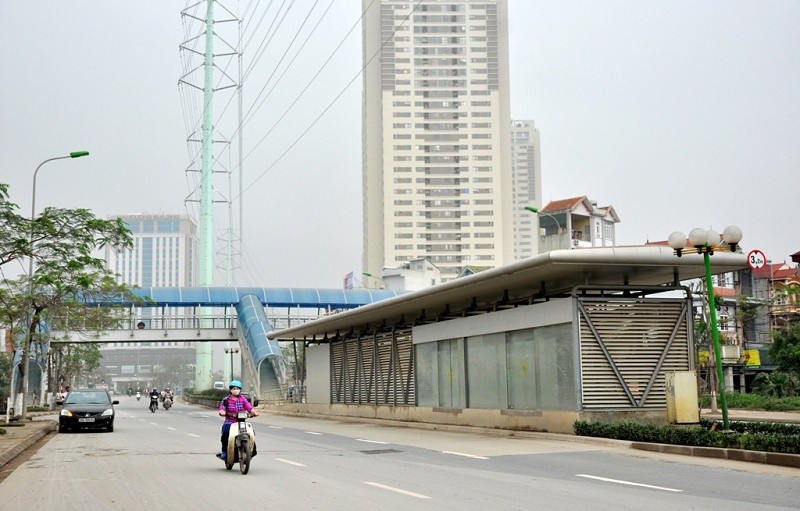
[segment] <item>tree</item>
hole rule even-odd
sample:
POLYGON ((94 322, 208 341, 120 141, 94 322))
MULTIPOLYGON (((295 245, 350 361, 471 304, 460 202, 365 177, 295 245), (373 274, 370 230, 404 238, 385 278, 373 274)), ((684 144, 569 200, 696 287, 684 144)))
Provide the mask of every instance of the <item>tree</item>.
POLYGON ((5 399, 9 396, 10 386, 10 378, 9 378, 11 366, 11 354, 0 352, 0 405, 4 405, 5 399))
POLYGON ((0 237, 0 268, 5 264, 27 255, 29 242, 24 228, 26 224, 16 212, 19 206, 9 201, 8 184, 0 183, 0 233, 3 233, 0 237))
POLYGON ((779 371, 786 373, 788 377, 787 388, 787 395, 794 396, 794 383, 800 376, 800 323, 795 322, 789 324, 785 327, 774 332, 772 345, 770 348, 770 356, 776 364, 779 371))
MULTIPOLYGON (((106 267, 104 260, 94 255, 95 251, 108 247, 129 248, 132 244, 132 236, 122 219, 105 220, 97 218, 87 209, 46 208, 40 216, 30 221, 16 213, 17 205, 9 201, 8 186, 0 184, 0 221, 9 234, 0 244, 0 265, 26 256, 33 257, 34 274, 9 279, 0 273, 0 321, 10 327, 15 338, 22 337, 23 360, 27 361, 33 345, 46 345, 47 328, 53 328, 99 332, 115 326, 121 318, 122 309, 110 307, 87 307, 87 303, 124 299, 132 300, 130 290, 126 285, 117 283, 113 275, 106 267)), ((18 393, 23 393, 27 362, 19 366, 18 393)))

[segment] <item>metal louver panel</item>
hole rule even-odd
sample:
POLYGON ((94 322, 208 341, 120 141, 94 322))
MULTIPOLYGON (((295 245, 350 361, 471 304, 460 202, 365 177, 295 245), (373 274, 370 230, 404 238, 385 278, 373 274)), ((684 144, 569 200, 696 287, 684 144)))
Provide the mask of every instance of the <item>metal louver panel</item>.
POLYGON ((412 405, 416 402, 412 342, 410 329, 379 336, 373 336, 330 343, 331 360, 331 402, 349 404, 408 405, 412 405))
POLYGON ((330 356, 331 378, 330 382, 331 388, 331 399, 332 403, 340 403, 344 402, 344 394, 343 385, 344 381, 343 376, 343 352, 344 354, 343 343, 331 343, 330 348, 330 356))
POLYGON ((666 408, 665 372, 692 369, 689 329, 690 321, 688 301, 680 300, 611 299, 578 298, 580 329, 580 360, 582 388, 582 405, 584 409, 613 409, 666 408))

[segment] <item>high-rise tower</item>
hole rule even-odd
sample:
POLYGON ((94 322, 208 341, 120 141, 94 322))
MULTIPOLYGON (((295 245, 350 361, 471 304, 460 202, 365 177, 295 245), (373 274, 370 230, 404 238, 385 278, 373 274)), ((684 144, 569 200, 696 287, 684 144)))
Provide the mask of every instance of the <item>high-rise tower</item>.
POLYGON ((363 270, 377 275, 385 267, 399 266, 407 261, 426 257, 441 269, 443 281, 453 279, 464 265, 494 267, 513 261, 513 201, 511 172, 507 14, 507 0, 424 0, 420 2, 393 0, 363 1, 365 16, 363 27, 363 59, 366 67, 363 82, 363 270))
POLYGON ((109 269, 119 275, 119 279, 126 284, 144 287, 184 287, 197 285, 198 263, 198 238, 197 227, 194 221, 186 215, 129 214, 118 216, 126 223, 132 234, 133 240, 133 248, 119 251, 112 248, 106 248, 106 259, 109 269))
POLYGON ((539 133, 532 120, 513 120, 511 124, 511 150, 513 193, 514 259, 519 260, 536 255, 538 251, 539 234, 536 230, 539 224, 533 214, 525 210, 525 206, 533 206, 541 209, 542 194, 541 189, 541 172, 540 139, 539 133))

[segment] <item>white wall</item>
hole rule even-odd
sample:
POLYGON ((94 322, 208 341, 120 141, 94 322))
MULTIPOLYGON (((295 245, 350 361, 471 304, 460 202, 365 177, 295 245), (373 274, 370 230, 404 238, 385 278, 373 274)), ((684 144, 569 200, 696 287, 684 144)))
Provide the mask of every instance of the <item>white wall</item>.
POLYGON ((572 322, 573 318, 573 300, 569 298, 561 298, 533 305, 519 307, 503 311, 498 311, 486 314, 414 327, 412 331, 413 344, 457 338, 538 327, 542 326, 572 322))
POLYGON ((329 404, 331 399, 330 382, 330 346, 326 344, 308 346, 305 351, 306 355, 307 372, 306 379, 306 402, 312 404, 329 404))

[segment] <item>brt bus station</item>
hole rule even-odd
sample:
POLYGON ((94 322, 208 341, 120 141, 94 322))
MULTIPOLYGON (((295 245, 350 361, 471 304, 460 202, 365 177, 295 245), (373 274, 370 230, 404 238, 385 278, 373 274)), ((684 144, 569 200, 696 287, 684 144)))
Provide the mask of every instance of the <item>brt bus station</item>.
MULTIPOLYGON (((307 394, 305 403, 289 403, 283 409, 317 414, 549 432, 572 433, 574 420, 667 422, 667 378, 671 372, 695 372, 692 302, 689 289, 680 282, 705 276, 703 255, 685 253, 681 258, 664 245, 553 251, 415 292, 401 295, 267 334, 271 340, 302 341, 306 349, 307 394)), ((746 256, 738 253, 716 253, 713 259, 714 274, 732 272, 746 268, 746 256)))

